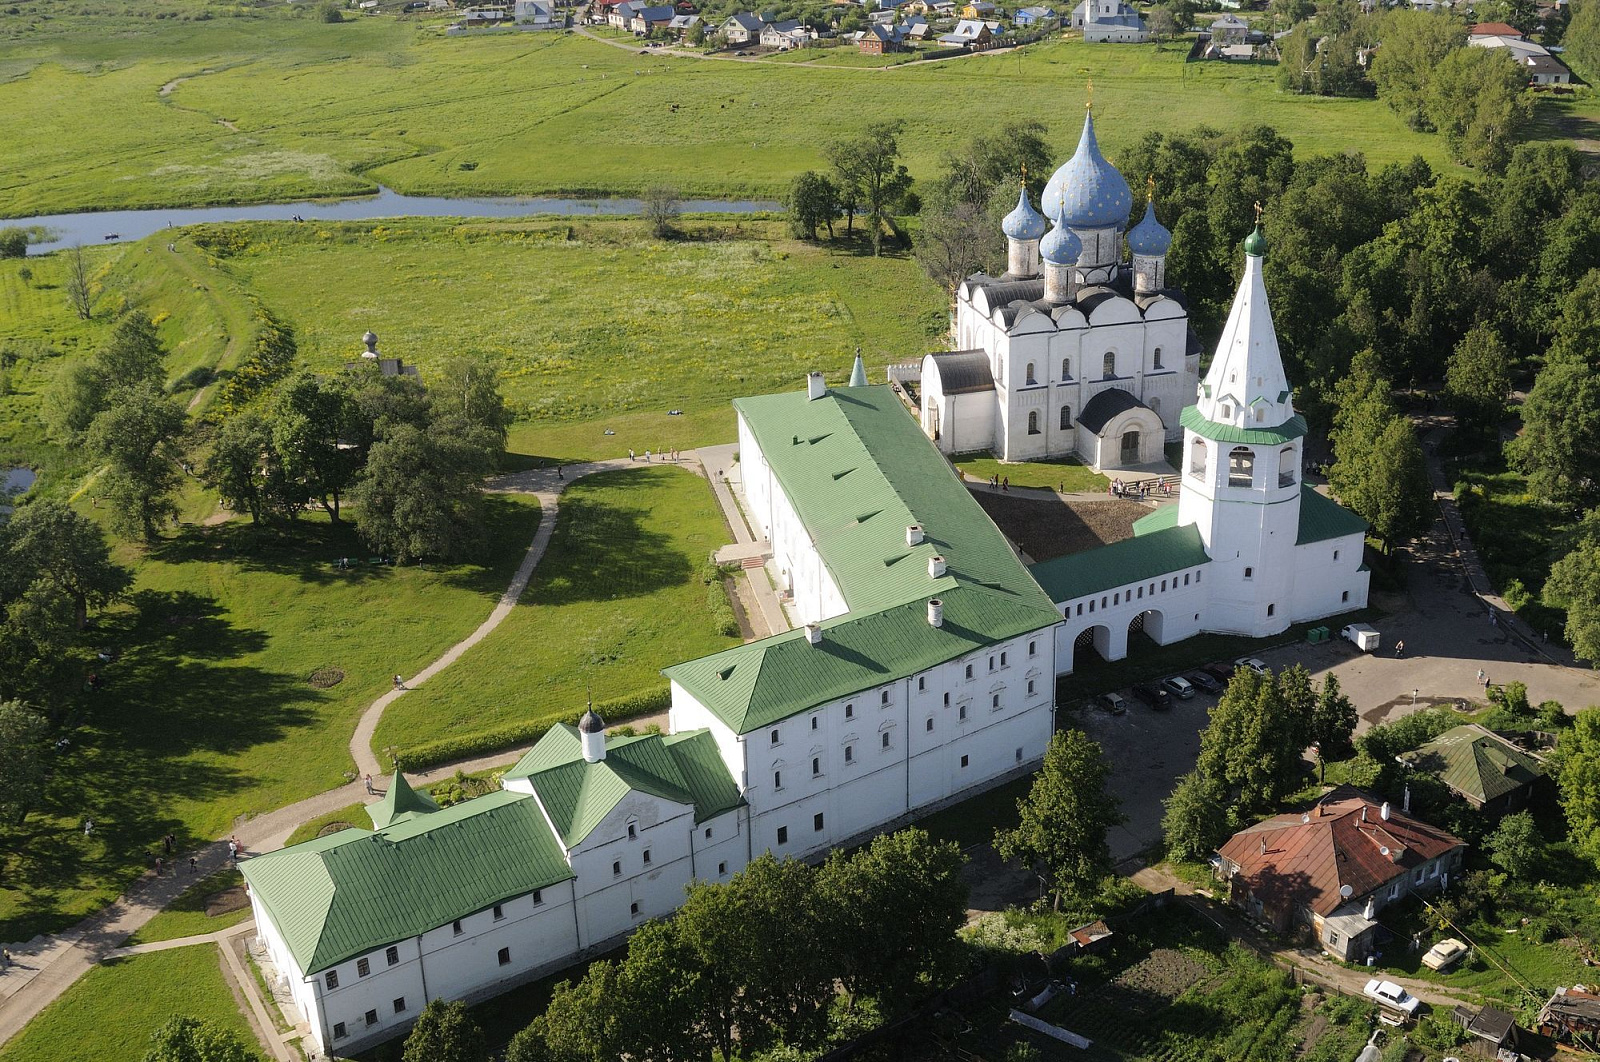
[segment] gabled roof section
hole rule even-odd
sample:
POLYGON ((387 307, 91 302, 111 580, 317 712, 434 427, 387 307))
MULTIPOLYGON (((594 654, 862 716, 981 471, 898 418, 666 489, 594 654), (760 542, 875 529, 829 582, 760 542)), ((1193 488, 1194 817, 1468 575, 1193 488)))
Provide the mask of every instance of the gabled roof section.
POLYGON ((1109 388, 1095 394, 1083 407, 1078 418, 1078 424, 1097 436, 1114 417, 1129 410, 1149 407, 1129 392, 1121 388, 1109 388))
POLYGON ((1369 525, 1365 519, 1318 492, 1308 484, 1302 484, 1298 531, 1296 544, 1301 545, 1365 533, 1369 525))
POLYGON ((429 796, 417 793, 405 779, 403 773, 397 770, 394 774, 388 791, 381 800, 367 807, 367 812, 375 829, 383 829, 398 822, 409 820, 420 814, 428 814, 439 810, 437 803, 429 796))
POLYGON ((1417 749, 1399 756, 1412 766, 1436 775, 1450 788, 1481 805, 1530 785, 1545 774, 1543 760, 1479 724, 1466 724, 1446 731, 1417 749))
POLYGON ((694 807, 696 823, 741 805, 742 799, 708 731, 697 730, 667 737, 658 734, 607 738, 605 759, 590 763, 584 760, 577 731, 567 724, 557 724, 503 777, 510 779, 527 778, 567 849, 581 842, 630 792, 642 792, 673 803, 694 807))
POLYGON ((1324 796, 1309 812, 1275 816, 1236 833, 1219 851, 1223 857, 1238 867, 1252 895, 1271 906, 1285 908, 1302 904, 1327 917, 1346 902, 1340 894, 1341 886, 1349 885, 1354 903, 1419 866, 1465 844, 1449 833, 1391 808, 1388 820, 1382 818, 1382 805, 1352 787, 1341 787, 1324 796))
MULTIPOLYGON (((1030 571, 1054 602, 1061 603, 1086 595, 1154 578, 1210 562, 1197 527, 1184 524, 1141 533, 1133 537, 1093 549, 1050 559, 1033 565, 1030 571)), ((1176 505, 1168 507, 1176 512, 1176 505)))
POLYGON ((1279 396, 1289 391, 1263 278, 1264 244, 1258 229, 1246 242, 1245 267, 1198 403, 1198 413, 1210 422, 1242 428, 1273 428, 1295 417, 1291 401, 1279 401, 1279 396), (1256 421, 1254 408, 1261 400, 1267 403, 1264 420, 1256 421))
POLYGON ((942 352, 929 355, 933 369, 939 378, 942 392, 947 395, 995 391, 995 385, 987 354, 979 349, 967 351, 942 352))
POLYGON ((372 832, 350 829, 246 861, 240 868, 253 893, 276 922, 292 955, 306 974, 316 973, 348 959, 435 928, 508 899, 570 879, 571 871, 537 804, 524 794, 503 791, 479 797, 372 832))

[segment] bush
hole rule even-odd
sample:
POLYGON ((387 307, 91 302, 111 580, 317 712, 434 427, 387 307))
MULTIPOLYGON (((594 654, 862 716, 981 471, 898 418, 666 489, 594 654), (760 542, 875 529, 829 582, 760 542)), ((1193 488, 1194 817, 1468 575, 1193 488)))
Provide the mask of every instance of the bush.
POLYGON ((15 227, 0 229, 0 259, 21 258, 26 256, 28 245, 28 233, 26 229, 15 227))
POLYGON ((1512 578, 1506 583, 1502 595, 1513 611, 1520 612, 1534 598, 1519 578, 1512 578))
POLYGON ((1521 682, 1512 682, 1504 685, 1492 686, 1487 690, 1490 701, 1516 715, 1529 715, 1529 704, 1526 685, 1521 682))
POLYGON ((1454 1047, 1466 1042, 1467 1037, 1464 1029, 1454 1021, 1429 1015, 1420 1019, 1416 1028, 1410 1035, 1410 1040, 1414 1043, 1425 1047, 1442 1048, 1454 1047))
MULTIPOLYGON (((534 722, 512 724, 477 733, 425 742, 401 751, 396 758, 398 765, 407 772, 416 772, 454 761, 510 749, 537 741, 550 727, 559 723, 576 724, 583 713, 579 709, 534 722)), ((670 687, 661 687, 596 704, 594 708, 602 714, 621 718, 656 712, 671 706, 670 687)))
POLYGON ((1433 708, 1426 711, 1406 716, 1393 722, 1375 726, 1356 740, 1357 749, 1385 768, 1400 753, 1414 749, 1458 724, 1460 720, 1450 709, 1433 708))
POLYGON ((319 16, 322 22, 330 24, 336 24, 343 22, 343 12, 339 5, 332 3, 324 3, 319 10, 319 16))

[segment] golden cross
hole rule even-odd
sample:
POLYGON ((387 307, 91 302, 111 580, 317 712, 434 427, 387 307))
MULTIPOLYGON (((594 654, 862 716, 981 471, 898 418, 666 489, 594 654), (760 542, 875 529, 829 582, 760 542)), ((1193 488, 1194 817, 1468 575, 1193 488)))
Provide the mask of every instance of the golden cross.
POLYGON ((1256 201, 1254 204, 1255 216, 1256 223, 1259 227, 1263 211, 1260 201, 1256 201))
POLYGON ((1093 89, 1092 78, 1086 82, 1086 91, 1087 95, 1086 104, 1086 109, 1092 109, 1092 101, 1093 89))
POLYGON ((1155 184, 1153 174, 1147 176, 1147 198, 1151 200, 1155 199, 1155 184))
POLYGON ((1021 165, 1021 171, 1020 173, 1022 186, 1025 186, 1027 181, 1027 165, 1025 161, 1021 165))

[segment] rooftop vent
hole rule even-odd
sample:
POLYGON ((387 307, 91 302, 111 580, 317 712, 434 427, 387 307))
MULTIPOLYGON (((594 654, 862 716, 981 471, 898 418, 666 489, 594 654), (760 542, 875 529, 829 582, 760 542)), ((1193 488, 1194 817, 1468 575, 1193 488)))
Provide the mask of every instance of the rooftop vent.
POLYGON ((947 569, 947 565, 946 558, 937 554, 930 557, 928 561, 928 569, 930 578, 936 579, 945 576, 947 569))
POLYGON ((924 542, 924 534, 921 525, 913 524, 906 527, 906 542, 908 546, 914 546, 924 542))
POLYGON ((820 624, 812 622, 805 625, 806 638, 809 643, 814 646, 820 644, 822 640, 822 633, 820 624))
POLYGON ((1390 820, 1391 810, 1391 806, 1389 802, 1385 801, 1381 806, 1380 811, 1381 818, 1385 821, 1390 820))
POLYGON ((927 616, 929 624, 934 627, 942 627, 943 619, 943 601, 938 598, 930 598, 927 603, 927 616))

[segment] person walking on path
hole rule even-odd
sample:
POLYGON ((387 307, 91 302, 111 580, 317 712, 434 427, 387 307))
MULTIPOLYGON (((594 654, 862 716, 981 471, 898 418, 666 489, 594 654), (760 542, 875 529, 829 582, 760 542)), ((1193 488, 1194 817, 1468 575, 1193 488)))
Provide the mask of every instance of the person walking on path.
POLYGON ((155 873, 158 878, 163 875, 164 861, 160 856, 156 856, 154 862, 155 873))
POLYGON ((405 691, 406 689, 403 678, 400 674, 393 675, 393 686, 396 691, 405 691))
POLYGON ((1485 678, 1485 671, 1480 667, 1477 672, 1477 680, 1480 686, 1483 685, 1485 678))
POLYGON ((1004 493, 1009 491, 1009 477, 1004 477, 1001 482, 1001 489, 1004 493))
POLYGON ((374 783, 371 774, 367 773, 364 778, 365 790, 368 795, 375 795, 374 783))
POLYGON ((559 480, 564 482, 564 474, 562 466, 559 463, 556 467, 556 469, 559 480))
POLYGON ((636 457, 635 449, 629 448, 628 452, 629 460, 634 462, 637 458, 636 457))
POLYGON ((197 858, 194 856, 189 856, 189 870, 192 875, 198 872, 197 858))

